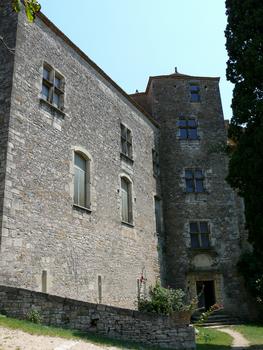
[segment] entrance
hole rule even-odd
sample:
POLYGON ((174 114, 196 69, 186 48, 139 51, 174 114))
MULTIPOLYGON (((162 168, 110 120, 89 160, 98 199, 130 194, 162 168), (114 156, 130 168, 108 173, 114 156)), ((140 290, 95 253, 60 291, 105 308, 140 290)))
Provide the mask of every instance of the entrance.
POLYGON ((198 307, 201 308, 205 308, 205 310, 208 310, 211 306, 215 304, 215 295, 214 280, 209 280, 211 281, 197 281, 196 283, 196 287, 198 298, 198 307))

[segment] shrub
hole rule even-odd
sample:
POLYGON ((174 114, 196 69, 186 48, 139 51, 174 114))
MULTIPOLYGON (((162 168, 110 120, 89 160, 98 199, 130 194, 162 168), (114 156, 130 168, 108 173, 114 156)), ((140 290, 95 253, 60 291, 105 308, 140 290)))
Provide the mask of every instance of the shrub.
POLYGON ((33 323, 34 323, 38 324, 41 323, 42 318, 39 311, 35 309, 32 309, 27 313, 26 318, 27 320, 33 323))
POLYGON ((170 315, 174 312, 178 311, 191 311, 195 309, 197 302, 196 298, 190 301, 187 300, 187 296, 185 292, 181 289, 177 289, 165 288, 161 286, 159 282, 156 282, 155 286, 151 286, 149 290, 149 299, 138 299, 138 311, 151 312, 157 313, 159 314, 170 315))

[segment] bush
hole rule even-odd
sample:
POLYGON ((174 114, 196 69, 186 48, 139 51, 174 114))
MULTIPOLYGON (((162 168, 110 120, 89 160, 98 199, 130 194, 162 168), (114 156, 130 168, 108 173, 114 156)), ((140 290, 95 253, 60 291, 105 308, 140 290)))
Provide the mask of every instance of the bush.
POLYGON ((186 293, 181 289, 174 289, 161 287, 161 286, 157 281, 154 287, 151 286, 149 290, 149 299, 138 299, 138 310, 145 312, 150 312, 167 315, 171 315, 173 312, 180 311, 190 311, 196 309, 197 300, 193 299, 190 303, 187 299, 186 293))
POLYGON ((31 322, 34 323, 38 324, 41 323, 42 318, 38 310, 34 309, 33 309, 29 311, 26 316, 26 319, 31 322))

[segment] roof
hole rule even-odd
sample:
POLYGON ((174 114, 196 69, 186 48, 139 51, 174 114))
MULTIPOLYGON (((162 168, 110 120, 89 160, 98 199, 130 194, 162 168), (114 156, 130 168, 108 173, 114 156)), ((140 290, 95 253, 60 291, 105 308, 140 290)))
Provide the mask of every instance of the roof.
POLYGON ((220 77, 209 77, 193 76, 182 74, 177 72, 169 75, 167 75, 153 76, 149 77, 148 83, 145 92, 146 95, 148 92, 152 81, 154 80, 175 79, 180 79, 197 80, 215 80, 219 81, 220 79, 220 77))

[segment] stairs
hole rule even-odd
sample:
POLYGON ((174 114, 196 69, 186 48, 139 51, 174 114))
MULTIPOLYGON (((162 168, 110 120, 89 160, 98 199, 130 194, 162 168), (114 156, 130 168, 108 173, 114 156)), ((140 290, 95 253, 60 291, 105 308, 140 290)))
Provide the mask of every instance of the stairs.
MULTIPOLYGON (((228 325, 239 324, 240 320, 236 317, 232 316, 228 314, 222 309, 223 310, 218 310, 211 314, 205 322, 200 324, 200 326, 215 326, 228 325)), ((202 311, 197 311, 192 315, 191 322, 194 324, 198 323, 199 320, 202 313, 202 311)))

